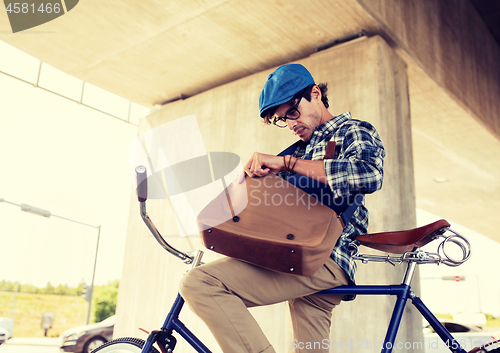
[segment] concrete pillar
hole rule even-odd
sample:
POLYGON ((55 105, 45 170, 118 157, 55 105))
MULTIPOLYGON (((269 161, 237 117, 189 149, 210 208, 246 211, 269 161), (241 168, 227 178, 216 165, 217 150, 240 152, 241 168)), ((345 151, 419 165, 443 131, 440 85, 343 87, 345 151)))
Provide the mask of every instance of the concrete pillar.
MULTIPOLYGON (((405 64, 379 36, 355 41, 319 53, 299 61, 310 70, 317 83, 327 82, 331 113, 336 115, 350 110, 355 119, 366 120, 374 124, 383 139, 387 152, 383 190, 367 197, 367 205, 370 211, 370 232, 410 228, 415 225, 415 202, 407 76, 405 64)), ((263 124, 258 114, 258 95, 271 69, 216 88, 185 100, 168 104, 141 121, 140 134, 165 122, 195 113, 207 151, 224 151, 238 154, 244 163, 254 151, 276 154, 296 140, 288 131, 263 124)), ((130 336, 147 337, 136 328, 155 329, 161 325, 176 294, 178 283, 187 267, 160 248, 149 234, 139 217, 137 201, 133 197, 131 207, 124 268, 118 300, 118 322, 115 328, 115 337, 130 336)), ((390 298, 358 297, 355 301, 341 304, 334 312, 331 338, 333 342, 354 342, 360 345, 348 349, 356 352, 373 350, 365 344, 383 341, 394 299, 390 298)), ((284 303, 268 307, 251 309, 278 353, 290 350, 291 336, 288 311, 284 303)), ((384 264, 360 265, 357 280, 358 284, 399 283, 404 269, 384 264)), ((151 217, 161 232, 174 235, 177 231, 174 218, 168 201, 150 201, 148 207, 151 217)), ((186 308, 180 318, 215 352, 220 351, 210 333, 197 317, 186 308)), ((421 336, 421 323, 407 310, 397 341, 412 342, 421 336)), ((169 236, 168 240, 175 247, 187 251, 202 248, 197 237, 181 238, 169 236)), ((181 341, 178 352, 190 351, 181 341)), ((219 257, 207 251, 206 261, 219 257)))
MULTIPOLYGON (((387 154, 384 167, 384 182, 382 190, 367 196, 367 207, 370 212, 370 232, 407 229, 416 227, 414 180, 410 113, 406 65, 380 36, 351 42, 315 55, 302 62, 310 69, 316 80, 328 82, 328 95, 330 102, 330 112, 336 114, 350 110, 354 118, 371 122, 377 129, 383 141, 387 154)), ((344 303, 335 309, 332 322, 331 341, 343 343, 348 342, 348 349, 356 352, 373 351, 375 344, 383 342, 395 299, 391 298, 370 296, 358 296, 354 302, 344 303)), ((395 267, 385 264, 372 263, 365 265, 358 263, 357 284, 401 283, 404 270, 402 266, 395 267)), ((412 307, 407 307, 396 342, 422 342, 421 318, 412 307)), ((418 275, 413 288, 418 292, 418 275)), ((363 252, 373 252, 362 247, 363 252)))

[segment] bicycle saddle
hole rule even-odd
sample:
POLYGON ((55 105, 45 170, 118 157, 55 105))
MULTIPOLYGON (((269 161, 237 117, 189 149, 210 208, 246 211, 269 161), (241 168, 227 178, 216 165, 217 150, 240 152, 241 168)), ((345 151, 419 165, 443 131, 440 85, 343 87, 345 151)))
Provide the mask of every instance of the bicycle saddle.
POLYGON ((383 232, 370 234, 359 235, 355 238, 361 245, 378 250, 395 254, 402 254, 406 252, 412 251, 414 247, 421 247, 437 238, 445 232, 451 225, 445 220, 441 219, 427 225, 413 229, 400 231, 383 232))

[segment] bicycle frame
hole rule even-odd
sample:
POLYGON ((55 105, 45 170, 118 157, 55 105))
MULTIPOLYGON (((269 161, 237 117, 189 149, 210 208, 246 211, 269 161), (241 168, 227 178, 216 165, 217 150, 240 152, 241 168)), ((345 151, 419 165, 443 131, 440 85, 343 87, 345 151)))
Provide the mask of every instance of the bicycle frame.
MULTIPOLYGON (((346 295, 388 295, 397 297, 396 301, 382 348, 381 353, 389 353, 392 351, 396 337, 407 301, 409 298, 415 307, 429 323, 439 336, 448 346, 453 353, 467 353, 454 338, 424 304, 423 301, 412 292, 410 286, 416 267, 416 263, 408 263, 405 277, 402 284, 396 285, 348 285, 322 291, 317 294, 346 295)), ((153 344, 163 335, 170 336, 174 331, 178 333, 199 353, 212 353, 179 319, 179 314, 183 307, 184 303, 184 299, 178 294, 170 311, 160 331, 153 331, 148 338, 146 344, 143 348, 142 353, 148 353, 153 344)))
MULTIPOLYGON (((453 353, 467 353, 457 341, 414 293, 411 289, 411 284, 417 265, 416 261, 408 261, 402 284, 396 285, 348 285, 325 290, 317 294, 346 295, 389 295, 397 297, 382 349, 381 353, 390 353, 393 349, 395 340, 406 304, 409 298, 413 304, 453 353)), ((176 341, 172 335, 174 331, 178 333, 199 353, 212 353, 178 318, 184 304, 184 299, 178 294, 164 323, 160 330, 151 331, 141 353, 149 353, 154 343, 158 342, 158 346, 163 353, 171 353, 175 347, 176 341)), ((202 251, 198 251, 196 256, 191 256, 172 247, 165 241, 150 219, 146 211, 147 185, 146 170, 142 165, 137 168, 137 188, 141 217, 157 241, 166 251, 182 260, 184 263, 191 264, 193 268, 201 264, 202 251)), ((469 254, 464 259, 454 263, 456 265, 465 261, 469 254)), ((393 263, 387 258, 387 262, 393 263)))
POLYGON ((441 323, 425 305, 421 299, 411 290, 411 284, 417 265, 415 262, 408 263, 402 284, 398 285, 364 285, 344 286, 331 289, 320 292, 321 294, 354 295, 392 295, 397 297, 382 349, 381 353, 391 353, 401 321, 406 304, 408 299, 411 299, 414 306, 429 323, 438 335, 448 346, 453 353, 466 353, 455 338, 451 335, 441 323))

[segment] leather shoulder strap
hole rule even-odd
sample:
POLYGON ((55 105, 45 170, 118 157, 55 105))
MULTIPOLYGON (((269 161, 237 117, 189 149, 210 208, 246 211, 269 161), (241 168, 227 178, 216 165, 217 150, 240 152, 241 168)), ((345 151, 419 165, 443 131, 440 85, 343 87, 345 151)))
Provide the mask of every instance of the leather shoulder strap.
POLYGON ((293 154, 299 145, 303 143, 303 141, 301 140, 299 140, 297 141, 288 147, 277 155, 278 156, 293 155, 293 154))
POLYGON ((325 154, 324 159, 334 159, 335 155, 335 151, 336 143, 335 141, 328 141, 326 146, 326 150, 325 154))

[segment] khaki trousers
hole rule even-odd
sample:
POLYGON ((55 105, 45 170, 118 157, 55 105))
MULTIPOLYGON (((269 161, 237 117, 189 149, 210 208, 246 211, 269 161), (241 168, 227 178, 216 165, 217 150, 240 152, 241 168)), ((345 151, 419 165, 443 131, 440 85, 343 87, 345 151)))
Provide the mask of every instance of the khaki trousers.
POLYGON ((341 302, 341 296, 313 294, 319 291, 348 284, 348 276, 331 258, 313 276, 296 276, 268 270, 231 258, 224 258, 190 270, 183 278, 180 285, 180 293, 193 312, 197 314, 206 324, 225 353, 260 352, 275 352, 257 323, 247 308, 288 301, 291 314, 295 342, 296 352, 328 352, 328 349, 322 349, 321 340, 329 338, 332 309, 341 302), (299 349, 308 345, 316 349, 299 349))

